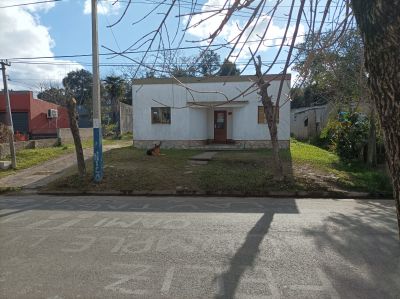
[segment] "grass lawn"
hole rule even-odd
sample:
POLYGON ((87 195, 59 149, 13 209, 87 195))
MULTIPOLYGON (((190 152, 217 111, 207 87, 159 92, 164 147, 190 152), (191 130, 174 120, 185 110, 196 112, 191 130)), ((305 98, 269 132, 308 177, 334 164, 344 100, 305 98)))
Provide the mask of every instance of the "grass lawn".
MULTIPOLYGON (((74 144, 67 144, 65 145, 46 148, 32 149, 25 149, 18 151, 16 156, 17 164, 17 169, 15 170, 10 169, 6 170, 0 170, 0 178, 7 176, 16 172, 20 170, 28 168, 56 158, 61 156, 67 154, 74 152, 74 144)), ((93 141, 87 141, 82 144, 83 148, 89 148, 93 146, 93 141)), ((103 143, 104 145, 118 143, 118 140, 104 140, 103 143)), ((6 158, 10 160, 10 157, 6 158)))
POLYGON ((362 165, 348 165, 341 162, 337 156, 329 152, 311 145, 292 140, 290 150, 285 150, 281 153, 286 180, 279 182, 273 181, 273 162, 270 150, 265 149, 261 150, 229 151, 220 152, 206 165, 197 165, 189 162, 189 158, 201 152, 197 150, 162 150, 163 156, 158 157, 146 156, 144 150, 135 149, 131 146, 108 151, 104 156, 105 165, 104 170, 104 179, 99 185, 91 182, 91 171, 92 163, 88 163, 88 174, 82 181, 76 174, 76 169, 71 169, 65 177, 49 185, 46 189, 55 190, 63 190, 74 189, 91 191, 114 190, 138 191, 169 190, 174 191, 178 187, 191 191, 202 191, 211 193, 226 192, 240 192, 245 194, 260 193, 268 191, 289 190, 327 190, 338 189, 377 192, 391 192, 391 187, 388 177, 380 169, 370 169, 362 165))

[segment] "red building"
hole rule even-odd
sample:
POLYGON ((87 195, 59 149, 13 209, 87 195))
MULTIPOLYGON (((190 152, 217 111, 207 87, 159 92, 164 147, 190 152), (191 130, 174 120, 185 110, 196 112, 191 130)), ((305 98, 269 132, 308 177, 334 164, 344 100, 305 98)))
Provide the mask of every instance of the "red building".
MULTIPOLYGON (((30 138, 40 138, 53 137, 57 135, 57 128, 68 128, 69 125, 67 109, 58 105, 38 99, 34 99, 32 91, 11 91, 10 94, 11 109, 12 113, 14 132, 18 132, 25 135, 29 135, 30 138)), ((5 123, 6 104, 4 92, 0 92, 0 122, 5 123)))

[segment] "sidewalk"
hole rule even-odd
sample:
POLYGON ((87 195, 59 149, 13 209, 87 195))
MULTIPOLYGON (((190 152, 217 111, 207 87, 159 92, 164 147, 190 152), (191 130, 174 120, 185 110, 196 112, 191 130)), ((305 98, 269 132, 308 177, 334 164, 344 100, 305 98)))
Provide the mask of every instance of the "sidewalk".
MULTIPOLYGON (((16 174, 0 179, 0 187, 6 187, 29 189, 36 189, 46 185, 62 176, 63 172, 70 167, 76 165, 76 153, 74 152, 36 166, 18 171, 16 174)), ((117 144, 103 146, 103 152, 109 151, 109 150, 130 145, 130 143, 123 143, 117 144)), ((83 149, 85 160, 92 158, 93 154, 93 148, 83 149)))

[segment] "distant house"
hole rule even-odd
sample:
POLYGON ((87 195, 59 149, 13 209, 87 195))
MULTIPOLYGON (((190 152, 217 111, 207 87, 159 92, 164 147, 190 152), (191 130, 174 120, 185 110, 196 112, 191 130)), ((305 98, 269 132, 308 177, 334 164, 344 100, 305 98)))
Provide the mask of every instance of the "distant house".
MULTIPOLYGON (((171 78, 149 79, 134 80, 132 89, 133 95, 133 126, 134 146, 141 148, 151 147, 155 142, 163 141, 163 146, 185 148, 194 147, 210 143, 235 143, 245 148, 271 147, 269 131, 266 123, 262 105, 256 87, 252 87, 255 76, 229 76, 224 77, 179 78, 184 86, 179 85, 177 81, 171 78), (242 93, 250 87, 252 88, 233 101, 226 101, 242 93)), ((283 148, 288 148, 290 137, 290 103, 287 99, 290 87, 290 75, 268 75, 264 78, 271 83, 269 90, 272 100, 276 102, 280 81, 284 80, 279 116, 278 133, 279 144, 283 148)))
POLYGON ((78 119, 78 124, 80 128, 91 128, 92 126, 92 119, 89 112, 87 108, 82 105, 78 105, 77 107, 78 119))
POLYGON ((310 107, 291 109, 291 127, 290 131, 292 136, 298 139, 303 140, 309 139, 318 136, 327 123, 330 111, 331 111, 327 104, 323 105, 310 107))
MULTIPOLYGON (((68 128, 69 125, 67 109, 58 105, 38 99, 34 99, 32 91, 10 91, 10 100, 14 131, 27 136, 32 139, 53 137, 57 136, 57 128, 68 128)), ((6 111, 6 103, 4 93, 0 91, 0 122, 5 123, 6 111)))

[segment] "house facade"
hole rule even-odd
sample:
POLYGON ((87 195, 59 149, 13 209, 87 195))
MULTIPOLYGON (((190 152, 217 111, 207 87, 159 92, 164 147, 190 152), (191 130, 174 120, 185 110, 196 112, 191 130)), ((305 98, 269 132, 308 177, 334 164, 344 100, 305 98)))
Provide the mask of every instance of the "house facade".
MULTIPOLYGON (((156 78, 134 80, 132 88, 133 96, 132 104, 133 108, 133 130, 134 146, 138 148, 148 148, 162 140, 164 148, 187 148, 200 146, 211 143, 224 144, 234 143, 244 148, 262 148, 271 146, 270 136, 259 95, 258 94, 254 76, 229 76, 225 77, 180 78, 180 82, 172 78, 156 78)), ((278 140, 282 148, 288 148, 290 137, 290 103, 289 99, 290 81, 290 75, 266 75, 265 80, 270 82, 269 91, 274 103, 276 100, 281 80, 284 80, 281 96, 278 129, 278 140)))
MULTIPOLYGON (((10 105, 11 107, 14 132, 25 135, 27 138, 34 139, 52 137, 57 137, 57 128, 69 128, 68 114, 67 109, 53 103, 34 98, 32 91, 10 91, 10 105), (56 114, 49 115, 49 110, 56 111, 56 114)), ((4 93, 0 92, 0 122, 5 123, 6 115, 6 102, 4 93)))

